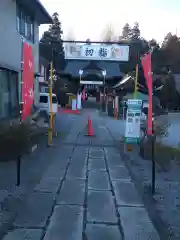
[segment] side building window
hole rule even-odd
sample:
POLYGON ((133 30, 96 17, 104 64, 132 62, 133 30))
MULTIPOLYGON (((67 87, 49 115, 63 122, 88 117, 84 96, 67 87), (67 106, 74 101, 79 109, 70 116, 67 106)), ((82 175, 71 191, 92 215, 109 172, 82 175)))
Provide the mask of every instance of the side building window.
POLYGON ((20 26, 20 34, 24 36, 25 37, 26 37, 25 32, 25 19, 26 17, 23 11, 21 11, 21 15, 20 24, 21 28, 20 26))
POLYGON ((16 10, 16 28, 19 33, 21 30, 20 22, 21 20, 21 14, 20 9, 17 5, 16 10))
POLYGON ((40 103, 48 103, 48 96, 44 95, 41 95, 40 98, 39 102, 40 100, 40 103))
POLYGON ((25 9, 18 5, 16 5, 16 28, 19 33, 28 40, 32 42, 34 42, 34 27, 33 18, 25 9))
POLYGON ((18 73, 4 69, 0 69, 0 119, 11 118, 16 118, 19 114, 19 107, 18 88, 18 73))

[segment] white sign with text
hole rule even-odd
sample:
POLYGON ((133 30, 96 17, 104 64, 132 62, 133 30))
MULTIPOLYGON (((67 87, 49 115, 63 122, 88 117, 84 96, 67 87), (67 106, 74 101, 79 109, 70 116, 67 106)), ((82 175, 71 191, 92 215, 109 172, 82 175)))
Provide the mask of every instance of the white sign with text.
POLYGON ((142 101, 137 99, 129 99, 127 103, 128 106, 126 118, 125 138, 125 143, 135 143, 139 142, 140 136, 140 125, 141 113, 142 101))
POLYGON ((86 60, 98 60, 117 61, 123 61, 127 62, 129 59, 129 46, 127 45, 113 44, 93 44, 87 45, 89 44, 75 43, 64 43, 65 57, 65 59, 69 59, 86 60))

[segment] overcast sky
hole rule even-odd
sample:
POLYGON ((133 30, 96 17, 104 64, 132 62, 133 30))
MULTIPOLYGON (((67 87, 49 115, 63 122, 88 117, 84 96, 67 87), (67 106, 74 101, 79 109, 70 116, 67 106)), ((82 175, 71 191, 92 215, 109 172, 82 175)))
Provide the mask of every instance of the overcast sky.
MULTIPOLYGON (((107 1, 103 0, 93 0, 89 1, 85 0, 40 0, 49 13, 52 14, 58 11, 65 38, 71 31, 76 39, 77 40, 86 40, 88 37, 92 40, 99 40, 106 25, 112 25, 117 36, 121 34, 122 28, 126 22, 132 24, 136 21, 139 22, 141 33, 142 36, 149 40, 155 37, 160 43, 168 32, 176 33, 180 34, 180 0, 116 0, 107 1)), ((47 26, 40 26, 40 35, 49 27, 47 26)))

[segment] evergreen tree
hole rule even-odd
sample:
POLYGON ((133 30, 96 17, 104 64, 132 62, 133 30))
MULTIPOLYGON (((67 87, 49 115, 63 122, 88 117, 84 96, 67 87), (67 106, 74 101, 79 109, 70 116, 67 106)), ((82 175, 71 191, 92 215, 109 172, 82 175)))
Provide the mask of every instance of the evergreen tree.
POLYGON ((140 34, 139 23, 137 22, 135 22, 133 28, 131 30, 131 39, 136 40, 140 38, 140 34))
POLYGON ((157 48, 155 47, 159 48, 159 46, 156 40, 155 39, 151 39, 149 42, 149 47, 155 49, 153 48, 157 48))
POLYGON ((164 86, 161 91, 159 95, 160 100, 163 107, 170 109, 174 109, 178 103, 177 101, 177 97, 178 95, 176 89, 176 84, 172 73, 169 70, 169 73, 164 75, 163 78, 163 82, 164 86))
POLYGON ((61 28, 61 23, 59 20, 59 16, 57 12, 56 12, 52 15, 53 23, 53 24, 48 27, 50 28, 46 31, 44 33, 40 41, 40 55, 49 60, 50 61, 54 60, 53 61, 54 67, 56 70, 57 71, 64 69, 65 65, 64 51, 62 37, 63 32, 61 28))
POLYGON ((126 23, 122 30, 122 34, 121 39, 124 40, 130 40, 131 36, 131 28, 129 24, 127 23, 126 23))
POLYGON ((86 44, 89 45, 91 45, 91 41, 90 38, 87 38, 86 40, 86 44))

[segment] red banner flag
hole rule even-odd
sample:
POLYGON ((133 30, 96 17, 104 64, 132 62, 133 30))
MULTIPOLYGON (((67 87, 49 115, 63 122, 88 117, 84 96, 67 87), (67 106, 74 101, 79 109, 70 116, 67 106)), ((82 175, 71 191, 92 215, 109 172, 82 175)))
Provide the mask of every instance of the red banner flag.
POLYGON ((25 120, 31 113, 31 108, 33 104, 34 100, 34 64, 33 51, 32 46, 27 43, 24 43, 23 50, 23 60, 24 64, 22 78, 23 83, 22 86, 22 97, 23 103, 22 116, 22 120, 25 120))
POLYGON ((153 92, 152 79, 152 75, 151 58, 151 52, 147 54, 145 54, 145 55, 141 60, 142 66, 144 71, 144 75, 145 77, 148 90, 149 101, 148 114, 148 134, 151 135, 152 135, 152 98, 153 92))
POLYGON ((85 89, 84 87, 82 94, 82 99, 84 102, 86 98, 86 94, 85 89))

